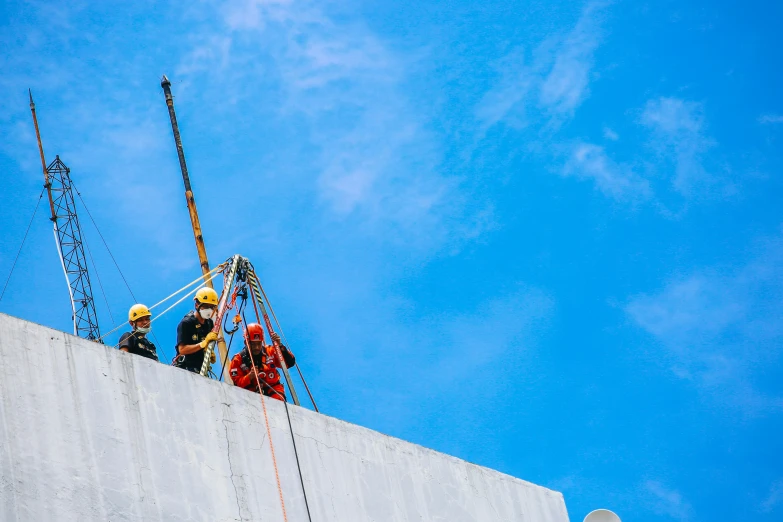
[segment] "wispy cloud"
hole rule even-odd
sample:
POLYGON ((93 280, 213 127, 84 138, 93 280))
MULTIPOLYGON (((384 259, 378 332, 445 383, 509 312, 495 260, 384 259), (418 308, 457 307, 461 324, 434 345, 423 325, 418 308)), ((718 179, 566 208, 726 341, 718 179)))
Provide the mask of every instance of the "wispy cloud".
POLYGON ((783 502, 783 480, 777 480, 771 484, 769 492, 765 499, 762 502, 760 506, 760 511, 763 513, 771 513, 776 510, 779 505, 783 502))
POLYGON ((668 175, 675 190, 685 196, 692 197, 719 187, 725 190, 731 188, 720 179, 717 172, 709 172, 705 167, 705 156, 717 143, 707 134, 703 104, 672 97, 661 97, 648 101, 641 114, 640 123, 651 132, 651 146, 659 156, 661 168, 665 170, 670 164, 674 171, 673 177, 668 175))
POLYGON ((689 520, 692 516, 693 511, 691 506, 683 497, 679 491, 667 487, 659 481, 650 480, 643 484, 643 489, 646 497, 651 509, 657 514, 669 517, 676 520, 685 521, 689 520))
POLYGON ((484 96, 476 108, 476 117, 482 123, 483 133, 500 122, 515 127, 523 126, 530 121, 542 122, 542 116, 549 127, 556 127, 573 116, 575 111, 588 96, 595 51, 601 40, 601 12, 609 3, 601 1, 588 3, 573 29, 563 36, 555 37, 544 42, 531 52, 532 60, 527 64, 524 48, 517 48, 498 62, 497 66, 501 73, 498 81, 484 96))
MULTIPOLYGON (((472 233, 482 224, 488 205, 473 212, 463 206, 467 199, 461 192, 461 180, 441 171, 442 147, 439 137, 426 130, 428 109, 408 96, 403 86, 407 76, 406 60, 359 20, 330 16, 326 6, 302 0, 283 1, 251 0, 215 7, 223 22, 207 39, 207 44, 196 46, 180 67, 181 74, 198 76, 200 82, 210 81, 204 76, 216 66, 228 77, 217 81, 237 83, 230 79, 249 78, 252 85, 271 79, 280 88, 281 100, 278 110, 290 119, 301 118, 307 133, 298 135, 309 153, 298 170, 301 182, 313 188, 328 219, 354 223, 373 231, 383 231, 389 239, 435 246, 463 237, 464 228, 456 223, 473 222, 472 233)), ((253 91, 237 94, 244 110, 253 105, 253 91)))
POLYGON ((774 124, 783 123, 783 115, 777 114, 767 114, 759 117, 758 119, 759 123, 764 124, 774 124))
POLYGON ((635 174, 630 166, 616 164, 608 157, 603 147, 587 143, 577 143, 571 151, 571 155, 565 166, 563 171, 565 175, 583 178, 592 179, 600 190, 606 195, 618 200, 629 200, 643 198, 650 196, 650 190, 648 182, 635 174))
POLYGON ((766 243, 755 257, 739 268, 726 270, 706 269, 674 279, 658 294, 634 296, 625 309, 635 323, 657 338, 673 357, 673 371, 682 378, 692 380, 703 389, 750 414, 760 414, 783 409, 783 398, 761 391, 754 377, 762 370, 781 361, 780 341, 783 335, 778 319, 782 310, 780 305, 783 295, 783 240, 777 238, 766 243))
POLYGON ((600 40, 601 32, 599 21, 600 12, 608 2, 591 2, 585 8, 581 17, 574 28, 556 49, 553 65, 540 87, 540 103, 555 117, 565 117, 572 116, 575 110, 589 94, 589 82, 594 60, 594 54, 600 40))
MULTIPOLYGON (((709 155, 717 144, 707 133, 703 106, 698 103, 670 97, 658 97, 648 101, 639 112, 640 116, 636 122, 643 130, 642 136, 652 154, 645 157, 637 157, 627 163, 618 163, 600 145, 578 142, 570 146, 570 155, 564 169, 565 174, 580 174, 594 179, 597 186, 604 194, 617 200, 652 200, 662 205, 668 193, 676 193, 688 200, 702 198, 717 194, 724 196, 734 192, 735 188, 722 173, 729 168, 726 164, 720 165, 709 155)), ((604 138, 610 141, 616 141, 620 138, 612 129, 605 127, 603 131, 604 138)))

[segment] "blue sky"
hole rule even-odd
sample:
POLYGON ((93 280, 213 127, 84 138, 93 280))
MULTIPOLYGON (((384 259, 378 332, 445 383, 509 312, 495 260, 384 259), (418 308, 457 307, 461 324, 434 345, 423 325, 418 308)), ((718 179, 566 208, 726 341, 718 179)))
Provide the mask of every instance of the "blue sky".
MULTIPOLYGON (((139 299, 150 304, 199 275, 169 123, 158 79, 165 72, 172 81, 185 148, 212 264, 239 252, 254 261, 323 412, 562 491, 574 522, 596 507, 610 507, 628 521, 770 521, 783 519, 783 303, 783 216, 780 209, 783 126, 781 4, 770 2, 417 2, 268 0, 175 2, 10 2, 0 8, 0 156, 5 208, 0 215, 0 274, 5 279, 40 190, 42 177, 27 104, 27 87, 35 94, 47 157, 63 158, 139 299)), ((69 331, 69 301, 46 216, 42 206, 0 311, 69 331)), ((83 224, 110 306, 98 295, 102 330, 123 318, 132 301, 90 224, 83 224)), ((181 307, 154 325, 164 353, 171 355, 181 307)))

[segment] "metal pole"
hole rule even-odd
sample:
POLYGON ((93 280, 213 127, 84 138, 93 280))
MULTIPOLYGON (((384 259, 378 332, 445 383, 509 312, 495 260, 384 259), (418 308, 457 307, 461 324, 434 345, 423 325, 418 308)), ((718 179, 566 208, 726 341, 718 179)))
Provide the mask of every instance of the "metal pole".
MULTIPOLYGON (((160 83, 163 89, 171 123, 185 189, 186 200, 193 231, 200 264, 206 285, 213 289, 213 284, 209 276, 210 269, 201 227, 195 201, 190 182, 174 107, 173 98, 170 87, 171 83, 164 74, 160 83)), ((224 340, 220 340, 218 344, 221 360, 227 360, 227 348, 224 340)), ((224 368, 224 375, 228 378, 228 368, 224 368)))
POLYGON ((45 180, 45 186, 47 190, 48 198, 50 206, 51 217, 50 220, 54 223, 56 228, 57 217, 51 188, 51 183, 46 163, 37 119, 35 106, 30 88, 29 91, 30 107, 34 124, 43 172, 45 180))

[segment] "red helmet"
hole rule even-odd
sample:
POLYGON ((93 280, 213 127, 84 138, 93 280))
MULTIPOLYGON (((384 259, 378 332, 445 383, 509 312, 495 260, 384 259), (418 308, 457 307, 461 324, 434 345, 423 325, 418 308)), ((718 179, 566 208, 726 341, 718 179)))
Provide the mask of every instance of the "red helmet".
POLYGON ((246 332, 246 337, 248 342, 257 341, 264 342, 264 336, 263 329, 261 325, 257 323, 252 323, 247 325, 246 332))

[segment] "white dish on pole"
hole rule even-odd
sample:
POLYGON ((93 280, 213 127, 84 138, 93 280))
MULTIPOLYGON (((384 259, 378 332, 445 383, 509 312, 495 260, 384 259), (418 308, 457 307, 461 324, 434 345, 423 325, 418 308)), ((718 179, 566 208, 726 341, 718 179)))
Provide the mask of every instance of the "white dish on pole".
POLYGON ((618 515, 611 511, 606 509, 598 509, 591 512, 585 517, 584 522, 622 522, 618 515))

